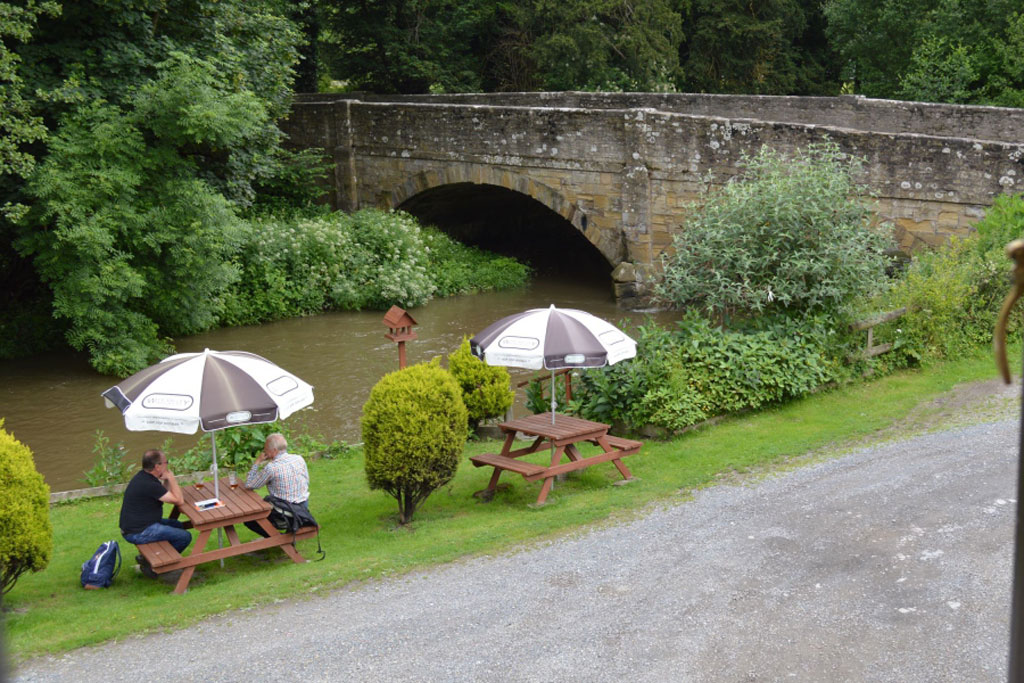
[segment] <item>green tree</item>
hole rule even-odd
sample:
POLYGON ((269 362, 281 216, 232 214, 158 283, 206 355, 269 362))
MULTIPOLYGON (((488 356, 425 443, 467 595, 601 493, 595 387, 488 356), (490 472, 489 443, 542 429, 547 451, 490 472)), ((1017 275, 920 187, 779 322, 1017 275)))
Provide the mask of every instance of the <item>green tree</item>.
MULTIPOLYGON (((281 171, 277 119, 287 111, 300 34, 286 17, 287 5, 279 0, 198 0, 141 0, 137 2, 70 2, 59 17, 40 17, 32 39, 16 47, 29 113, 45 123, 50 132, 46 145, 32 151, 39 163, 26 180, 0 184, 6 200, 27 204, 31 210, 2 228, 34 274, 52 298, 52 312, 67 325, 67 343, 89 351, 98 370, 122 375, 137 370, 166 351, 165 336, 194 333, 215 324, 224 290, 236 275, 227 258, 243 235, 237 214, 252 203, 256 186, 281 171)), ((7 315, 0 319, 1 336, 15 336, 7 315)))
POLYGON ((532 0, 524 4, 492 0, 433 0, 361 0, 352 4, 320 3, 323 18, 322 49, 333 78, 343 81, 348 89, 404 93, 549 89, 662 90, 670 88, 678 74, 678 48, 681 35, 680 17, 667 0, 638 3, 621 0, 532 0))
POLYGON ((619 90, 646 91, 670 89, 679 75, 678 48, 682 35, 681 17, 666 0, 654 0, 638 3, 627 0, 536 0, 532 5, 532 14, 529 18, 533 36, 528 51, 537 68, 539 86, 547 90, 619 90))
POLYGON ((944 38, 934 38, 930 37, 915 49, 906 73, 900 78, 900 97, 911 100, 953 103, 965 103, 973 99, 972 86, 979 75, 969 50, 961 44, 952 45, 944 38))
POLYGON ((843 154, 833 142, 812 144, 788 158, 766 146, 755 156, 743 159, 744 173, 712 194, 689 215, 674 237, 674 254, 665 261, 664 278, 658 289, 663 298, 678 307, 695 306, 721 321, 742 320, 765 313, 804 315, 819 312, 838 314, 856 297, 872 294, 884 282, 890 238, 871 227, 872 215, 868 206, 857 197, 864 192, 855 181, 863 161, 843 154))
POLYGON ((457 469, 467 435, 468 415, 459 385, 450 373, 440 367, 436 360, 429 364, 420 364, 387 374, 374 386, 364 407, 361 421, 365 455, 365 471, 371 489, 384 491, 396 499, 399 509, 399 522, 404 525, 410 521, 416 509, 432 492, 452 479, 457 469))
POLYGON ((829 68, 831 57, 824 35, 824 20, 819 3, 806 0, 774 0, 752 3, 735 0, 694 0, 683 13, 685 36, 681 49, 683 79, 678 86, 683 90, 722 93, 786 94, 827 94, 838 88, 833 70, 829 68))
POLYGON ((40 571, 48 565, 52 551, 52 528, 49 517, 49 488, 35 467, 31 450, 3 428, 3 419, 0 417, 0 596, 10 591, 20 576, 29 571, 40 571))
POLYGON ((462 390, 462 397, 468 411, 469 426, 473 430, 483 420, 502 416, 512 405, 515 396, 510 384, 510 377, 506 368, 498 366, 491 366, 472 354, 468 338, 464 337, 459 349, 448 356, 449 370, 462 390))
POLYGON ((902 97, 920 100, 965 102, 975 104, 1024 105, 1024 25, 1019 0, 828 0, 824 6, 828 34, 843 63, 843 79, 853 83, 857 92, 873 97, 902 97))
POLYGON ((356 2, 334 3, 321 2, 323 55, 333 78, 345 82, 348 89, 388 93, 423 93, 431 91, 475 91, 481 88, 481 62, 493 28, 497 4, 488 0, 357 0, 356 2))
POLYGON ((61 8, 57 2, 0 2, 0 285, 0 351, 0 357, 10 357, 30 346, 38 352, 54 344, 56 335, 46 332, 53 326, 46 289, 37 277, 30 261, 20 256, 13 248, 14 230, 10 221, 22 217, 28 208, 19 199, 16 190, 35 167, 35 152, 46 137, 47 129, 43 118, 32 109, 31 83, 27 86, 21 72, 22 59, 15 49, 31 42, 39 17, 43 15, 58 16, 61 8))

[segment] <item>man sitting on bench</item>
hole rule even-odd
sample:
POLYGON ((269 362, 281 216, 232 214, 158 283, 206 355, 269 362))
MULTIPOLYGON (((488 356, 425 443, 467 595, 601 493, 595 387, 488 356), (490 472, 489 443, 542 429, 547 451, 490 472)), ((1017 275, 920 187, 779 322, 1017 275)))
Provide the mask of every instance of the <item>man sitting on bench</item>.
MULTIPOLYGON (((185 529, 180 521, 163 517, 163 504, 181 505, 184 501, 180 486, 170 469, 165 455, 160 449, 149 449, 142 456, 142 468, 130 481, 124 492, 119 524, 124 539, 136 546, 159 541, 167 541, 180 553, 188 547, 192 540, 192 534, 185 529)), ((151 577, 156 577, 145 560, 140 554, 136 559, 143 573, 151 577)))
MULTIPOLYGON (((309 485, 309 475, 305 461, 300 455, 287 453, 287 441, 281 433, 274 433, 267 437, 263 451, 249 470, 244 484, 245 488, 253 490, 266 484, 269 495, 263 498, 274 507, 267 520, 279 531, 294 531, 304 526, 317 524, 308 509, 309 485)), ((245 522, 246 527, 265 538, 268 534, 256 522, 245 522)))

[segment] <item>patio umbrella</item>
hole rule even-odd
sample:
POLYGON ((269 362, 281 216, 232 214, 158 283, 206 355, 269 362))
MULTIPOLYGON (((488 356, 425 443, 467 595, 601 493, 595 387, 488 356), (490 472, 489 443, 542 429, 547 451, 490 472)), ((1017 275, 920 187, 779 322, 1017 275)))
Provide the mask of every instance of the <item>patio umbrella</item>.
POLYGON ((259 355, 243 351, 214 351, 207 349, 200 353, 186 353, 174 355, 133 375, 102 393, 107 407, 117 407, 123 414, 126 428, 131 431, 158 431, 193 435, 199 429, 212 434, 212 467, 215 497, 219 497, 215 438, 213 432, 234 426, 268 423, 288 416, 313 402, 312 386, 259 355))
POLYGON ((574 309, 559 309, 552 305, 546 309, 532 309, 508 316, 490 325, 470 340, 471 352, 490 365, 514 367, 537 370, 542 368, 551 370, 552 393, 551 400, 552 423, 554 423, 556 406, 554 386, 555 370, 566 368, 588 368, 601 367, 634 357, 636 353, 636 342, 613 325, 589 313, 574 309))

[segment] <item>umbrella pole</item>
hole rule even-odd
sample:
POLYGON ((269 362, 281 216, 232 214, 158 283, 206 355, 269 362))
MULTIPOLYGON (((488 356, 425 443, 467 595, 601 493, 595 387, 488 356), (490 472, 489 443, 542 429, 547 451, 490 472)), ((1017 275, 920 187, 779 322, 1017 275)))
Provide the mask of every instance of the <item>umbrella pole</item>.
MULTIPOLYGON (((555 394, 555 371, 553 368, 551 371, 551 422, 553 426, 555 422, 556 401, 555 394)), ((554 458, 555 445, 553 441, 551 441, 551 455, 553 461, 554 458)), ((552 479, 550 490, 554 490, 554 480, 552 479)), ((552 461, 552 466, 555 464, 552 461)))
POLYGON ((551 417, 552 425, 556 424, 555 423, 556 399, 555 398, 555 372, 552 368, 551 375, 551 417))
MULTIPOLYGON (((216 453, 216 445, 215 432, 210 432, 212 447, 212 466, 211 470, 213 475, 214 483, 214 497, 219 500, 219 480, 216 453)), ((218 527, 217 531, 218 539, 218 548, 222 548, 222 529, 218 527)), ((220 561, 221 568, 225 567, 223 557, 220 561)))

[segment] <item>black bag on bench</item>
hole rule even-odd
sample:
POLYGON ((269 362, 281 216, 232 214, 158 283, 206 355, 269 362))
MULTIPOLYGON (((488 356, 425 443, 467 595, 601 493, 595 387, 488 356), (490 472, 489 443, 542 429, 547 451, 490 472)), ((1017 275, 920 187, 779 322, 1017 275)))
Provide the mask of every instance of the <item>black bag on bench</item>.
POLYGON ((299 529, 308 526, 313 526, 317 527, 318 555, 317 561, 324 559, 325 555, 320 543, 319 525, 309 510, 308 502, 294 503, 272 495, 268 495, 263 499, 272 505, 272 510, 268 518, 271 524, 280 531, 295 535, 299 529))

